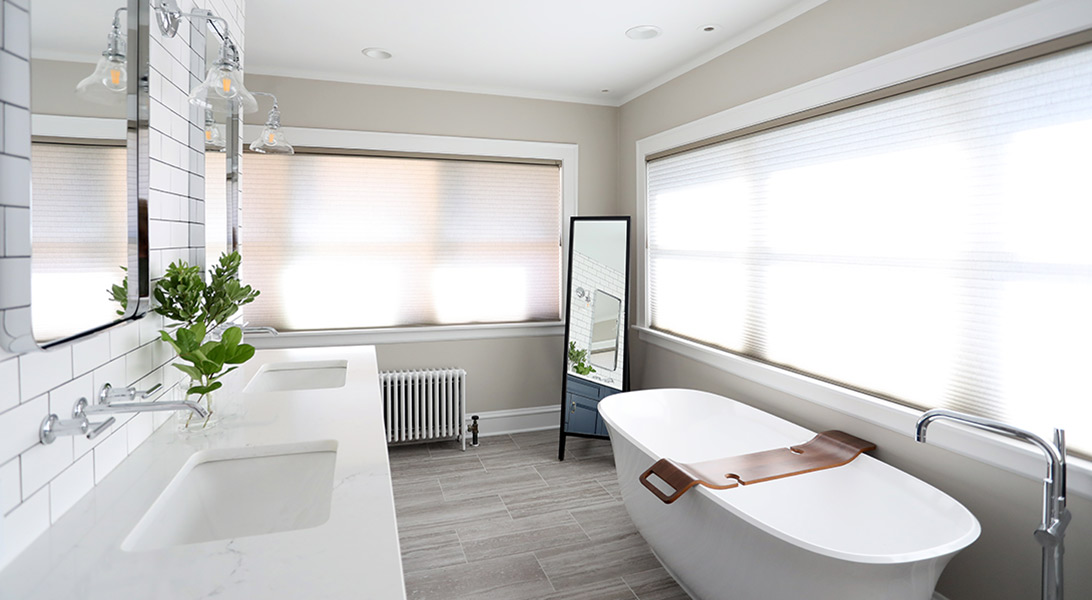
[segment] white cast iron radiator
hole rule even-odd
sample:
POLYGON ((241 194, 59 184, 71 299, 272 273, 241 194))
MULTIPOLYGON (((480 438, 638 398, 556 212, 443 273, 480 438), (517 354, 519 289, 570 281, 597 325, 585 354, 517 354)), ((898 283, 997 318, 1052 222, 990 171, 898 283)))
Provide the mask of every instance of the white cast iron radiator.
POLYGON ((465 452, 466 372, 460 368, 402 371, 380 371, 380 380, 384 402, 384 414, 388 443, 420 441, 431 441, 441 439, 460 439, 465 452))

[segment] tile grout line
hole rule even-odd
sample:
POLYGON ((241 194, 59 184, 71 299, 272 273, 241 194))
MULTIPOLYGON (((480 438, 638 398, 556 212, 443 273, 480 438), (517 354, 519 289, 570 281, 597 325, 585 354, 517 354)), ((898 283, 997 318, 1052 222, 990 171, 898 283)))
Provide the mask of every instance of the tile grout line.
POLYGON ((560 591, 554 584, 552 580, 548 574, 543 567, 539 558, 537 555, 537 552, 531 552, 531 554, 534 558, 540 570, 546 578, 552 589, 555 593, 560 593, 560 591))

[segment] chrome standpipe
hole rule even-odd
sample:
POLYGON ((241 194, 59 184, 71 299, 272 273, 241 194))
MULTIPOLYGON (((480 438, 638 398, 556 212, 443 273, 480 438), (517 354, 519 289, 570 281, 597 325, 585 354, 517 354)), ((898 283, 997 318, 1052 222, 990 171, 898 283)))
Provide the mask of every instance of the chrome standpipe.
POLYGON ((1048 470, 1044 482, 1042 522, 1034 533, 1035 540, 1042 546, 1042 569, 1041 600, 1063 600, 1063 563, 1065 531, 1072 517, 1066 506, 1066 447, 1064 429, 1054 429, 1053 443, 1049 443, 1034 433, 997 421, 945 409, 935 409, 925 412, 916 423, 916 442, 925 443, 927 430, 931 422, 938 420, 950 420, 997 434, 1031 443, 1044 452, 1048 462, 1048 470))

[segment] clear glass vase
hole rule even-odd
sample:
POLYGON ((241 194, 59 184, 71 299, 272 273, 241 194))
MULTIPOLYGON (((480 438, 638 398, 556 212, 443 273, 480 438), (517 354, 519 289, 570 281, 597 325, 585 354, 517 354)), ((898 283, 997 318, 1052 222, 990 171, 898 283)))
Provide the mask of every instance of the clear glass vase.
POLYGON ((197 432, 206 431, 215 426, 219 421, 221 416, 220 411, 215 402, 215 392, 210 392, 199 397, 196 401, 200 406, 204 408, 209 412, 208 417, 203 418, 191 411, 187 410, 176 411, 175 422, 179 431, 190 432, 197 432))

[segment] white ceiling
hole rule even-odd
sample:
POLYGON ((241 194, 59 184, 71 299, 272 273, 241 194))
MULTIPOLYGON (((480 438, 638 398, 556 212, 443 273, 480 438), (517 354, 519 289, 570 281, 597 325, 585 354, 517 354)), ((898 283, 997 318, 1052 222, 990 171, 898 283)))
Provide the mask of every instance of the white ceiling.
POLYGON ((326 0, 303 3, 296 0, 255 0, 247 3, 245 57, 247 72, 341 81, 497 94, 609 105, 619 105, 798 15, 826 0, 326 0), (651 40, 631 40, 624 31, 639 24, 660 26, 664 34, 651 40), (394 54, 388 61, 364 58, 361 49, 380 46, 394 54), (708 23, 720 26, 712 34, 700 30, 708 23))

